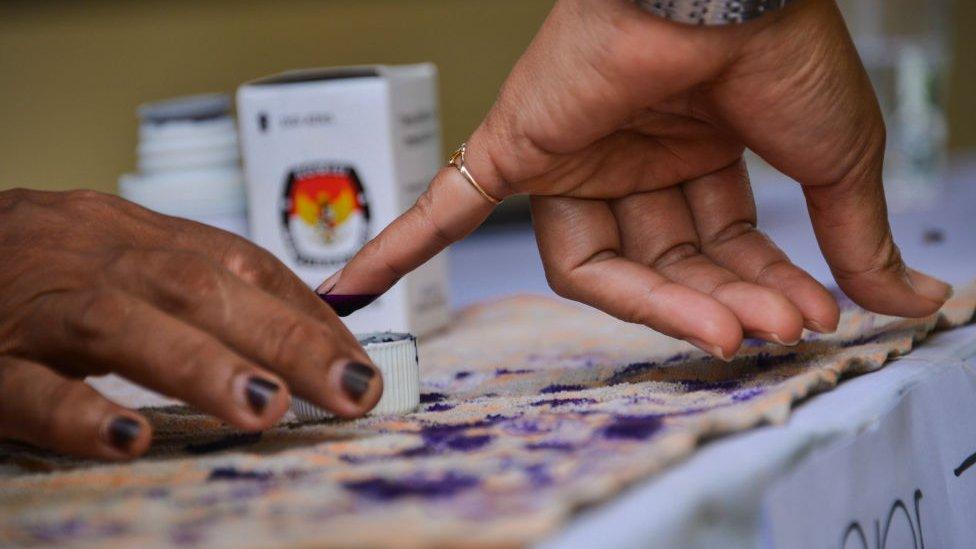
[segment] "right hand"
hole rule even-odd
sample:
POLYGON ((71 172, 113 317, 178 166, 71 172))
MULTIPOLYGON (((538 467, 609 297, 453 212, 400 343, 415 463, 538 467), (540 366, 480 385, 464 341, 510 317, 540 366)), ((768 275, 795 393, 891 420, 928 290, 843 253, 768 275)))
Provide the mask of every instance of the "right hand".
MULTIPOLYGON (((821 332, 833 331, 839 318, 838 306, 827 289, 798 267, 757 228, 756 210, 741 152, 748 147, 801 185, 821 250, 843 292, 866 309, 890 315, 921 317, 936 312, 950 293, 949 285, 904 265, 889 228, 882 183, 885 131, 878 102, 833 0, 800 0, 754 21, 714 28, 679 24, 648 14, 628 0, 560 0, 509 76, 493 108, 468 141, 467 166, 488 193, 499 199, 518 193, 531 195, 534 228, 547 277, 556 293, 689 342, 721 358, 730 359, 746 335, 786 344, 798 342, 804 327, 821 332)), ((449 244, 476 229, 493 207, 452 168, 444 168, 417 203, 359 252, 321 291, 341 295, 376 295, 449 244)))
POLYGON ((0 438, 11 438, 64 453, 111 460, 132 458, 147 450, 152 432, 144 416, 111 402, 81 380, 86 376, 114 373, 211 414, 245 431, 269 429, 288 409, 291 392, 344 418, 359 417, 375 406, 382 393, 382 377, 359 344, 334 313, 274 256, 235 235, 190 221, 156 214, 118 198, 89 191, 54 193, 12 190, 0 194, 0 438))

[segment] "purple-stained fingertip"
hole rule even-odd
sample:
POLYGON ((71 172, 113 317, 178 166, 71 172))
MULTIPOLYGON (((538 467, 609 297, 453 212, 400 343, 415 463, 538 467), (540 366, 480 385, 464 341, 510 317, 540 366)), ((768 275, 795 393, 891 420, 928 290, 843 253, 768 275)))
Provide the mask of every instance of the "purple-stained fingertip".
POLYGON ((319 297, 335 311, 338 316, 345 317, 369 305, 377 299, 380 295, 368 294, 361 295, 355 294, 326 294, 318 293, 319 297))

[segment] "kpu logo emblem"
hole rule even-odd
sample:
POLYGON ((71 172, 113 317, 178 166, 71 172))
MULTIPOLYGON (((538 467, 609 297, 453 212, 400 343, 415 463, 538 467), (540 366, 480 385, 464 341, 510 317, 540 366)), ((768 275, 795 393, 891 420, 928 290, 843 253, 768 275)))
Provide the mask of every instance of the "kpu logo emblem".
POLYGON ((311 266, 342 266, 367 242, 369 234, 370 211, 365 192, 356 172, 352 167, 324 163, 302 166, 293 170, 287 175, 281 205, 281 219, 286 240, 296 261, 300 264, 311 266))

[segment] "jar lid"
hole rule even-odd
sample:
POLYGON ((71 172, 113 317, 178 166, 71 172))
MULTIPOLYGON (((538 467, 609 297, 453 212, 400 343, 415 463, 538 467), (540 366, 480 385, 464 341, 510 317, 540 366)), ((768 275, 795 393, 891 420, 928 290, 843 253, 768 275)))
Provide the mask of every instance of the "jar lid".
POLYGON ((138 107, 137 112, 142 123, 163 124, 170 122, 190 120, 197 121, 223 117, 229 114, 231 107, 231 100, 227 94, 213 93, 181 97, 145 104, 138 107))
MULTIPOLYGON (((414 411, 419 404, 420 390, 420 377, 416 338, 412 334, 403 333, 383 332, 368 334, 358 334, 357 337, 372 361, 378 368, 383 376, 384 390, 381 399, 368 415, 401 415, 414 411)), ((300 398, 292 398, 291 410, 300 420, 315 420, 333 417, 331 413, 319 408, 300 398)))

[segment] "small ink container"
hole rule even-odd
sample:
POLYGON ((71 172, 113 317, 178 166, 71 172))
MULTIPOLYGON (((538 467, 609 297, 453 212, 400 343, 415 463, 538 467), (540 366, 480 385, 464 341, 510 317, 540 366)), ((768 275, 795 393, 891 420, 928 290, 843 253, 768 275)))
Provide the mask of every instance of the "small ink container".
POLYGON ((124 174, 119 178, 119 190, 122 197, 157 212, 193 220, 244 236, 248 235, 246 195, 235 121, 231 115, 231 99, 222 93, 177 98, 143 105, 138 108, 140 123, 136 173, 124 174))
MULTIPOLYGON (((357 338, 383 377, 384 389, 382 397, 368 415, 401 415, 414 411, 419 404, 420 390, 420 378, 417 342, 414 336, 408 333, 380 332, 367 334, 358 334, 357 338)), ((294 396, 290 410, 301 420, 314 420, 332 417, 330 413, 294 396)))

